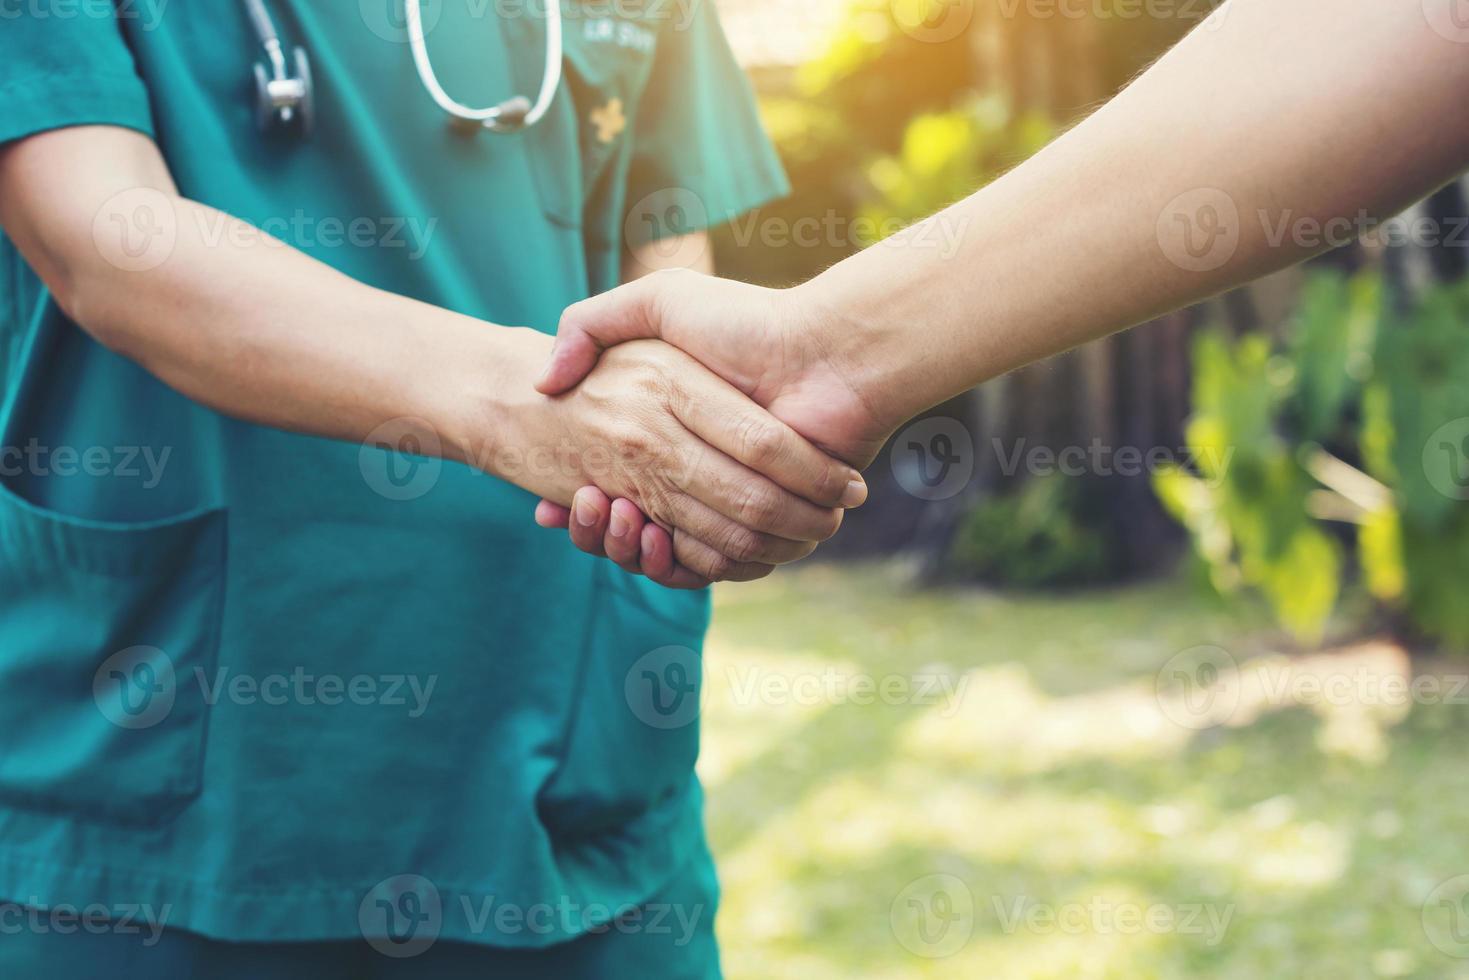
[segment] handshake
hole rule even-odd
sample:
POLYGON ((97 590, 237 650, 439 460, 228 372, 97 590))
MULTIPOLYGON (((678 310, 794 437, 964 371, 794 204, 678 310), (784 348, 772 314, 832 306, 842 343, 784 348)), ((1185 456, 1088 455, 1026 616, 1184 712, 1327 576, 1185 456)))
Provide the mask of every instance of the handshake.
POLYGON ((610 464, 559 475, 563 486, 528 485, 544 497, 535 514, 541 526, 568 529, 575 546, 671 588, 698 588, 718 580, 750 580, 766 576, 777 565, 802 559, 839 529, 844 509, 861 505, 868 495, 859 470, 870 463, 895 425, 876 416, 873 399, 853 386, 860 374, 841 340, 835 318, 809 306, 802 291, 766 289, 681 270, 659 272, 568 308, 536 388, 563 422, 533 437, 579 448, 613 447, 610 464))

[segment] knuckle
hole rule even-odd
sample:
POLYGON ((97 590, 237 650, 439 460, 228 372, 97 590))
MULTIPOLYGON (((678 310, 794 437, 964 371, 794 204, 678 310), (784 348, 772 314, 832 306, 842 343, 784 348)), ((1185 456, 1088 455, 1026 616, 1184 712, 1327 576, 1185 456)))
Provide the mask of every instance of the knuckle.
POLYGON ((748 418, 740 423, 738 442, 744 459, 757 468, 769 467, 779 462, 784 454, 784 441, 783 434, 778 427, 765 420, 757 418, 748 418))
POLYGON ((558 323, 558 334, 569 334, 573 332, 580 331, 586 319, 587 308, 589 304, 589 300, 583 300, 572 304, 564 309, 558 323))
POLYGON ((633 382, 637 389, 647 395, 660 398, 666 395, 669 388, 668 379, 657 362, 650 359, 644 359, 639 363, 633 376, 633 382))
POLYGON ((651 521, 673 522, 677 516, 673 493, 668 486, 657 480, 645 481, 639 492, 639 499, 634 501, 651 521))
POLYGON ((781 494, 770 485, 762 482, 752 482, 743 491, 737 507, 737 513, 741 522, 750 528, 771 529, 781 517, 784 510, 784 503, 781 494))
POLYGON ((648 288, 655 298, 666 291, 678 289, 686 285, 696 273, 692 270, 682 266, 668 266, 654 271, 650 276, 646 277, 648 288))
POLYGON ((701 552, 699 558, 691 567, 700 575, 712 581, 717 581, 726 579, 735 567, 735 562, 727 556, 722 554, 701 552))
POLYGON ((835 506, 839 504, 847 488, 848 479, 846 475, 847 471, 845 466, 834 461, 829 459, 823 464, 818 481, 818 492, 829 506, 835 506))
POLYGON ((655 447, 655 441, 647 429, 630 421, 625 421, 613 428, 611 437, 617 449, 630 460, 636 461, 641 460, 651 453, 655 447))
POLYGON ((765 540, 763 536, 746 528, 734 527, 728 531, 721 550, 731 559, 737 562, 744 563, 755 561, 764 554, 765 540))

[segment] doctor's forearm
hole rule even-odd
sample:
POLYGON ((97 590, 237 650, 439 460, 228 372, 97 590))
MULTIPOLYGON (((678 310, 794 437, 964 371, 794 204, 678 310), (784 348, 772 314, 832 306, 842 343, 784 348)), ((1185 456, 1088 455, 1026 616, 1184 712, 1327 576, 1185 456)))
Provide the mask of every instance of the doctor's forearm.
POLYGON ((899 420, 994 376, 1290 265, 1328 246, 1321 228, 1356 229, 1359 214, 1384 219, 1469 166, 1469 128, 1459 122, 1469 95, 1469 46, 1449 40, 1431 27, 1422 4, 1361 0, 1232 0, 1109 104, 1028 161, 965 201, 842 263, 794 292, 849 348, 848 365, 858 384, 878 395, 890 420, 899 420))
POLYGON ((494 358, 496 345, 512 344, 518 331, 491 329, 476 320, 363 285, 238 220, 179 196, 154 144, 138 133, 106 127, 84 127, 43 134, 7 148, 0 156, 0 222, 70 316, 102 343, 129 357, 190 398, 233 417, 297 432, 360 441, 389 419, 422 419, 434 428, 449 427, 457 385, 465 383, 466 365, 494 358))

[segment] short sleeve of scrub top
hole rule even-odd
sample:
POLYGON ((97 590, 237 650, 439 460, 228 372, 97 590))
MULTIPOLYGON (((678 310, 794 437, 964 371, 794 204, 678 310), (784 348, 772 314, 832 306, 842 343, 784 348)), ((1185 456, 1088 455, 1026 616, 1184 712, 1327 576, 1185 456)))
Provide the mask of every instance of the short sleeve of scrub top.
POLYGON ((13 11, 0 15, 0 128, 0 143, 56 128, 92 124, 118 125, 152 135, 152 121, 147 92, 119 29, 112 3, 95 0, 80 0, 66 17, 57 9, 43 16, 35 4, 18 4, 13 11))

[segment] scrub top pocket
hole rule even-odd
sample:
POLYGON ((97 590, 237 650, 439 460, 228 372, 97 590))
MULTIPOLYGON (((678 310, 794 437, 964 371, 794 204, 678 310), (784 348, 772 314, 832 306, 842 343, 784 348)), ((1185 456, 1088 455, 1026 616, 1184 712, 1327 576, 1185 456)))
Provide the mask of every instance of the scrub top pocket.
POLYGON ((17 808, 53 812, 78 819, 137 826, 162 823, 201 792, 207 721, 204 680, 215 668, 224 591, 226 516, 222 510, 206 510, 159 522, 123 524, 79 520, 37 508, 0 484, 0 726, 0 801, 17 808))
POLYGON ((605 563, 594 571, 599 576, 582 669, 582 691, 573 713, 574 723, 561 768, 542 799, 543 814, 557 833, 572 838, 614 831, 688 792, 698 755, 703 688, 703 641, 710 614, 708 593, 667 591, 655 602, 641 592, 633 577, 605 563))

